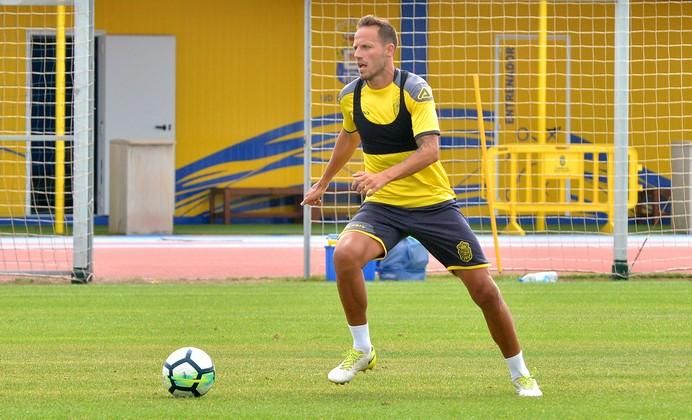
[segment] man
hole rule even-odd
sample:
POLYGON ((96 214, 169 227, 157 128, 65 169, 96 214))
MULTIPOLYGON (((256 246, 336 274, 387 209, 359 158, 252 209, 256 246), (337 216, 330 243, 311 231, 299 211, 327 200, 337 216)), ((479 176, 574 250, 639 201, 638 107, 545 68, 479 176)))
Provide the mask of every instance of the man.
POLYGON ((319 205, 323 194, 332 178, 349 160, 362 142, 366 171, 355 173, 352 188, 366 196, 364 203, 342 233, 333 254, 339 295, 353 339, 353 347, 342 362, 328 374, 329 381, 340 384, 350 382, 358 372, 373 368, 377 361, 375 349, 371 344, 366 313, 367 296, 361 268, 370 260, 382 257, 406 235, 414 236, 452 273, 461 279, 472 298, 482 311, 491 334, 506 359, 516 391, 521 396, 541 396, 542 392, 526 368, 510 312, 490 274, 487 263, 479 243, 460 211, 446 174, 439 160, 439 139, 440 131, 431 89, 419 76, 395 68, 394 59, 397 42, 396 30, 385 20, 370 15, 359 19, 353 45, 360 76, 341 90, 339 100, 343 116, 343 126, 337 138, 333 153, 322 177, 305 195, 302 205, 319 205))

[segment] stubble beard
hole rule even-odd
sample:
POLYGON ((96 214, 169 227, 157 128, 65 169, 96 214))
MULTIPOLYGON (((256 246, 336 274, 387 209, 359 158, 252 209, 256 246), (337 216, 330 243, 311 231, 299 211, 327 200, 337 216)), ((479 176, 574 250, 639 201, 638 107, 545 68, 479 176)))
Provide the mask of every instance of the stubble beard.
POLYGON ((385 69, 385 65, 381 65, 380 67, 376 69, 377 70, 366 75, 361 72, 361 79, 367 82, 371 81, 383 73, 385 69))

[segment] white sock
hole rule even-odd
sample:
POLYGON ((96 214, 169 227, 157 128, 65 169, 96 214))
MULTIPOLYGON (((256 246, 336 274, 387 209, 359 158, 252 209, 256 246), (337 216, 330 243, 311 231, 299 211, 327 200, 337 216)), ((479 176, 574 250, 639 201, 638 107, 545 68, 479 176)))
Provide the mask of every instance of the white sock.
POLYGON ((349 326, 349 328, 353 337, 353 348, 364 353, 368 354, 371 349, 371 342, 370 340, 368 324, 356 326, 349 326))
POLYGON ((531 376, 525 364, 523 357, 523 352, 520 351, 517 355, 505 359, 507 363, 510 373, 512 381, 523 376, 531 376))

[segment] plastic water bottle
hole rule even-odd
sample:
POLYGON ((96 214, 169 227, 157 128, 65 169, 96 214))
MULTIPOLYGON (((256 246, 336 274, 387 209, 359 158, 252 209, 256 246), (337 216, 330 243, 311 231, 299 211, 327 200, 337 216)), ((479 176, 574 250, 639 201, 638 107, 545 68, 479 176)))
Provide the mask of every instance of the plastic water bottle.
POLYGON ((540 272, 528 273, 523 276, 519 278, 519 282, 526 283, 553 283, 557 281, 558 277, 557 272, 553 271, 548 271, 544 272, 540 272))

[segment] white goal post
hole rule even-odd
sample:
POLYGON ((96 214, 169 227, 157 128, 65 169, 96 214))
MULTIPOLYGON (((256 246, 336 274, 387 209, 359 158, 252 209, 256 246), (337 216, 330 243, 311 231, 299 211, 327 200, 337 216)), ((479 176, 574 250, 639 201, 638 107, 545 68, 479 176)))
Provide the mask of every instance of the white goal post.
MULTIPOLYGON (((495 259, 486 194, 495 195, 495 215, 500 226, 499 247, 505 272, 550 271, 608 274, 615 278, 662 273, 692 273, 692 175, 685 173, 692 148, 692 74, 688 69, 692 54, 692 2, 641 0, 430 0, 374 1, 306 0, 305 5, 305 185, 306 189, 322 175, 342 122, 336 97, 343 86, 358 75, 350 50, 356 22, 363 15, 372 14, 389 19, 400 32, 400 45, 395 65, 423 76, 433 89, 441 126, 441 158, 463 211, 478 235, 494 267, 495 259), (472 76, 478 74, 491 177, 483 175, 472 76)), ((352 162, 334 178, 320 206, 305 210, 305 276, 309 275, 310 238, 338 233, 356 212, 361 202, 349 189, 351 173, 361 169, 362 157, 358 151, 352 162)), ((428 268, 444 271, 441 265, 428 268)))
POLYGON ((0 169, 3 178, 0 185, 0 277, 37 276, 54 276, 70 278, 75 283, 85 283, 91 280, 93 273, 93 77, 94 64, 93 0, 0 0, 0 75, 0 169))

